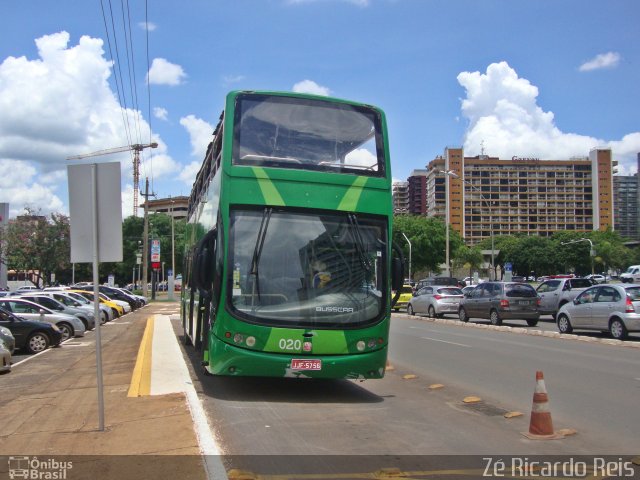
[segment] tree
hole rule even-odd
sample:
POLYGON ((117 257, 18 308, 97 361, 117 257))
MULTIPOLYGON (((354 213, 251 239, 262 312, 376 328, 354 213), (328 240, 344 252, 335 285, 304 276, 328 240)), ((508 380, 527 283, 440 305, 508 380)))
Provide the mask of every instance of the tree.
MULTIPOLYGON (((402 248, 405 258, 408 262, 408 254, 409 250, 407 242, 402 235, 403 232, 409 239, 412 245, 412 271, 426 273, 430 271, 440 272, 440 266, 445 263, 446 237, 445 223, 440 218, 409 215, 396 215, 393 220, 393 241, 402 248)), ((456 231, 451 228, 449 238, 450 252, 456 252, 458 248, 464 244, 462 239, 456 231)), ((450 255, 450 260, 453 260, 453 255, 450 255)))
POLYGON ((481 248, 478 245, 471 247, 462 244, 456 251, 454 264, 458 266, 464 266, 469 268, 469 277, 473 277, 473 270, 481 267, 483 260, 483 256, 481 248))
MULTIPOLYGON (((2 244, 4 249, 3 256, 9 269, 34 273, 38 285, 42 286, 50 283, 52 273, 56 273, 70 269, 70 239, 69 218, 65 215, 54 213, 49 218, 35 213, 27 208, 27 214, 10 221, 6 228, 2 244)), ((56 281, 62 280, 56 276, 56 281)))

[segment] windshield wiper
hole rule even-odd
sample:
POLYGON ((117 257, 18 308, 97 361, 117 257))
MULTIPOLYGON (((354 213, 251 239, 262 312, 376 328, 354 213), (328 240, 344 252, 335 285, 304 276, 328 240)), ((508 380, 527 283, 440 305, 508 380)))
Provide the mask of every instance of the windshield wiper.
POLYGON ((265 208, 263 214, 254 249, 249 275, 254 276, 252 295, 252 306, 254 306, 255 298, 256 292, 260 301, 259 273, 258 269, 259 267, 259 263, 266 236, 268 226, 273 209, 271 208, 265 208))
POLYGON ((354 239, 355 246, 362 265, 367 273, 370 273, 373 269, 369 258, 365 255, 364 248, 364 242, 362 238, 361 231, 357 220, 357 216, 350 212, 347 216, 349 221, 354 239))

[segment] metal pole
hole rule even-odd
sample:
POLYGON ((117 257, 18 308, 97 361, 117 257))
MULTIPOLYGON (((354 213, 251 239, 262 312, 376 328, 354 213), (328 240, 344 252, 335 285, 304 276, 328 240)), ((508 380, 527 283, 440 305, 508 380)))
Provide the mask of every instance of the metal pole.
POLYGON ((449 229, 449 184, 449 173, 446 173, 445 178, 445 205, 446 213, 445 211, 446 229, 446 249, 445 253, 446 269, 446 276, 450 278, 450 260, 449 229))
POLYGON ((409 270, 408 275, 409 283, 411 283, 411 266, 412 262, 411 258, 412 254, 412 247, 411 243, 406 235, 402 232, 401 233, 407 242, 409 246, 409 270))
POLYGON ((146 297, 148 296, 148 287, 147 283, 148 275, 148 259, 149 255, 148 234, 148 196, 149 182, 147 177, 145 180, 145 199, 144 218, 143 241, 143 269, 142 288, 143 296, 146 297))
POLYGON ((92 164, 91 175, 92 173, 92 191, 93 223, 92 227, 93 233, 93 277, 94 307, 96 347, 97 381, 98 399, 99 431, 104 431, 104 405, 103 382, 101 344, 101 332, 99 304, 99 256, 98 233, 98 203, 97 180, 97 164, 92 164))

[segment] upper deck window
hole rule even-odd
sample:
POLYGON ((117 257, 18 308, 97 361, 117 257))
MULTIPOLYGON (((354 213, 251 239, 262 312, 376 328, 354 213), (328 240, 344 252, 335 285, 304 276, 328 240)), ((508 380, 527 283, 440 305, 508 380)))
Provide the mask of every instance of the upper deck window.
POLYGON ((372 108, 322 100, 252 94, 242 94, 237 97, 234 130, 233 164, 353 173, 361 175, 382 176, 384 172, 384 151, 380 114, 372 108))

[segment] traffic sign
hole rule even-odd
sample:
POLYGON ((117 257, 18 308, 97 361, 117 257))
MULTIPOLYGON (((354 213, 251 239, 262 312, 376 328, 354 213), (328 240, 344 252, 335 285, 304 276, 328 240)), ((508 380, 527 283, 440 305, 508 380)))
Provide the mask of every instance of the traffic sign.
POLYGON ((151 265, 152 269, 160 269, 160 262, 152 262, 151 265))

